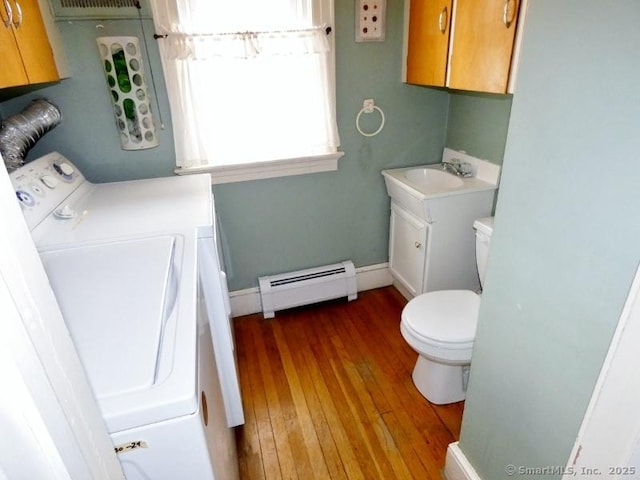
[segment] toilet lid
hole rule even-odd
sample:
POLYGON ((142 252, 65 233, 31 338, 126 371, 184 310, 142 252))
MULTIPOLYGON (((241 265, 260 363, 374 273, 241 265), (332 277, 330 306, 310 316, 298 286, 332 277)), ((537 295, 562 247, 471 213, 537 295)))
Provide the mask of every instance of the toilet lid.
POLYGON ((462 343, 473 342, 475 337, 480 300, 480 296, 469 290, 447 290, 426 293, 417 296, 406 305, 402 313, 402 319, 408 327, 412 329, 415 334, 429 340, 448 343, 462 343))

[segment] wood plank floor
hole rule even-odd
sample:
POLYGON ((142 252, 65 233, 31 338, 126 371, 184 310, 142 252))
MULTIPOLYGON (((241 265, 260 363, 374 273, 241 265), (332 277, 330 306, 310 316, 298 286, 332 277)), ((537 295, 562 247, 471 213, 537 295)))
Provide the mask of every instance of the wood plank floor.
POLYGON ((464 402, 445 406, 433 406, 419 394, 410 378, 417 354, 404 342, 399 331, 400 313, 406 301, 392 286, 360 293, 356 302, 337 301, 276 313, 276 319, 265 320, 258 314, 234 319, 239 368, 246 424, 236 430, 241 480, 274 479, 441 479, 447 445, 458 439, 464 402))

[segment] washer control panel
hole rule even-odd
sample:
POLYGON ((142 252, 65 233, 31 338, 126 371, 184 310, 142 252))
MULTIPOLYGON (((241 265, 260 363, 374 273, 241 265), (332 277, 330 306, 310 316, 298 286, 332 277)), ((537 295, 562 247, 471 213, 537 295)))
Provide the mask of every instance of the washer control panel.
POLYGON ((63 204, 66 199, 85 182, 85 178, 77 168, 65 157, 57 152, 53 152, 28 163, 10 174, 10 178, 30 230, 52 212, 59 211, 64 213, 57 217, 63 219, 73 217, 71 206, 63 204))

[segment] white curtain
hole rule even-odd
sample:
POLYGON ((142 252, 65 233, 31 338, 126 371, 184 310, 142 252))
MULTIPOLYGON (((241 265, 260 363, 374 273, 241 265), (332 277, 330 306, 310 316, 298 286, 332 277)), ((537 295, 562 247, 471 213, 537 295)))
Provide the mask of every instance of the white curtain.
POLYGON ((318 155, 336 152, 339 142, 335 118, 335 98, 333 74, 333 52, 323 24, 319 24, 312 0, 273 0, 268 2, 255 0, 151 0, 156 33, 167 37, 158 39, 172 115, 177 165, 184 168, 241 164, 318 155))

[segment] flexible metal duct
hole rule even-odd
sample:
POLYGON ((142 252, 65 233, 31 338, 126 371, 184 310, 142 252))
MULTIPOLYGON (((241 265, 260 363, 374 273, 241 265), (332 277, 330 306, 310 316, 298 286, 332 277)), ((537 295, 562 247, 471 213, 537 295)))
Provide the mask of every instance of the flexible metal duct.
POLYGON ((0 123, 0 152, 9 173, 25 164, 25 156, 41 137, 60 123, 62 119, 62 114, 58 107, 43 98, 31 102, 29 106, 21 112, 7 118, 0 123))

